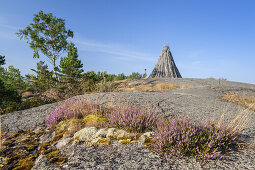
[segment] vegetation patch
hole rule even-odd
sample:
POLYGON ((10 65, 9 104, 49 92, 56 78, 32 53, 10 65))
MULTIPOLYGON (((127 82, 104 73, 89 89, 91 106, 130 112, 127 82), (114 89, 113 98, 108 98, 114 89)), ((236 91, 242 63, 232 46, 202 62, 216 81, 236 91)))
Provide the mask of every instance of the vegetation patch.
POLYGON ((107 121, 107 118, 101 115, 95 115, 92 114, 88 115, 83 118, 82 119, 82 120, 86 126, 102 127, 104 127, 107 121))
POLYGON ((232 93, 227 93, 221 97, 221 100, 228 102, 234 103, 241 106, 245 107, 254 111, 255 111, 255 97, 251 96, 242 96, 232 93))
POLYGON ((217 128, 214 124, 210 123, 198 125, 193 125, 189 119, 180 120, 176 119, 172 120, 163 120, 158 123, 157 128, 155 135, 155 148, 163 152, 170 153, 177 156, 191 156, 197 158, 215 158, 219 157, 221 153, 225 153, 234 146, 236 145, 238 134, 232 131, 227 130, 224 128, 217 128))
POLYGON ((47 116, 46 120, 46 124, 49 128, 53 127, 61 121, 73 118, 83 118, 89 115, 96 115, 101 118, 101 116, 105 115, 105 111, 94 102, 92 102, 84 100, 77 100, 79 101, 71 102, 66 102, 55 109, 47 116))
POLYGON ((130 132, 134 132, 141 133, 152 130, 156 127, 156 123, 159 118, 157 114, 156 114, 152 111, 148 111, 142 110, 131 106, 127 106, 125 107, 119 107, 114 109, 110 112, 108 114, 108 127, 111 127, 123 129, 130 132))
MULTIPOLYGON (((108 136, 109 140, 117 140, 123 144, 127 144, 134 140, 138 140, 142 133, 152 131, 156 132, 154 138, 146 137, 144 143, 147 146, 161 152, 171 154, 177 156, 190 156, 199 159, 199 158, 206 159, 210 158, 212 159, 219 158, 223 152, 224 153, 235 147, 237 147, 240 142, 239 133, 244 127, 248 120, 248 116, 246 114, 244 117, 239 115, 225 127, 221 120, 219 120, 218 124, 210 123, 193 124, 190 119, 181 119, 163 120, 150 109, 145 110, 131 106, 117 107, 109 109, 103 109, 95 105, 91 105, 91 101, 89 104, 84 101, 80 101, 77 105, 71 105, 71 110, 80 110, 76 114, 80 115, 79 118, 71 117, 69 119, 78 119, 84 122, 104 122, 103 125, 109 128, 111 127, 116 128, 123 129, 129 132, 133 132, 134 134, 130 136, 124 136, 120 138, 116 136, 108 136), (242 119, 242 122, 237 121, 242 119)), ((63 109, 62 116, 60 119, 67 121, 68 117, 63 116, 68 109, 63 109)), ((102 138, 97 143, 108 143, 107 139, 102 138)), ((50 114, 55 114, 60 112, 53 112, 50 114)), ((60 122, 58 126, 64 123, 60 122)))
POLYGON ((52 140, 51 143, 55 143, 63 137, 64 133, 63 131, 58 133, 57 133, 52 140))
POLYGON ((1 164, 3 165, 1 165, 3 169, 31 169, 31 168, 34 164, 35 159, 38 155, 37 149, 38 145, 38 140, 39 140, 35 133, 31 132, 18 131, 20 132, 16 132, 8 137, 4 138, 5 142, 11 142, 11 145, 5 146, 3 146, 1 152, 1 156, 5 158, 6 161, 1 164))
MULTIPOLYGON (((59 152, 54 152, 58 150, 52 144, 51 146, 52 141, 48 143, 46 143, 39 145, 39 139, 43 132, 39 131, 41 133, 36 133, 29 131, 28 132, 22 131, 18 131, 20 132, 15 132, 15 133, 8 137, 4 137, 3 140, 9 145, 3 145, 1 151, 0 150, 0 155, 4 161, 0 163, 0 167, 3 169, 17 169, 15 170, 31 169, 34 165, 34 163, 36 159, 40 154, 45 154, 52 158, 51 159, 50 161, 56 164, 60 164, 64 162, 66 160, 65 159, 64 155, 60 154, 59 152)), ((62 135, 61 132, 56 134, 53 141, 56 141, 60 139, 63 134, 62 135)))
POLYGON ((54 163, 58 165, 63 164, 66 160, 62 155, 60 152, 61 151, 56 150, 54 151, 53 151, 47 154, 47 158, 49 159, 49 162, 54 163))
POLYGON ((168 83, 157 83, 147 84, 143 82, 139 82, 132 84, 130 84, 130 81, 121 81, 115 86, 119 88, 119 91, 128 92, 153 92, 162 90, 171 89, 188 89, 191 87, 188 85, 179 85, 168 83))

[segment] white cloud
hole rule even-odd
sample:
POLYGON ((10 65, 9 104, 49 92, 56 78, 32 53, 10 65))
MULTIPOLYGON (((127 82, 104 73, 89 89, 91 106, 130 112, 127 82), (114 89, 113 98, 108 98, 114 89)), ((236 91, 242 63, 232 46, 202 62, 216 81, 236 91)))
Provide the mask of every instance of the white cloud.
POLYGON ((17 27, 5 24, 4 24, 0 22, 0 26, 1 28, 5 28, 14 30, 18 30, 20 28, 17 27))
POLYGON ((11 31, 4 31, 0 30, 0 38, 2 39, 6 39, 17 40, 18 39, 16 35, 15 36, 15 32, 11 31))
POLYGON ((91 41, 89 40, 79 39, 75 41, 78 46, 80 51, 88 51, 99 52, 113 55, 114 58, 119 60, 132 61, 140 60, 149 62, 153 62, 154 61, 153 57, 149 54, 143 53, 128 49, 128 47, 125 47, 122 45, 110 43, 106 43, 91 41))

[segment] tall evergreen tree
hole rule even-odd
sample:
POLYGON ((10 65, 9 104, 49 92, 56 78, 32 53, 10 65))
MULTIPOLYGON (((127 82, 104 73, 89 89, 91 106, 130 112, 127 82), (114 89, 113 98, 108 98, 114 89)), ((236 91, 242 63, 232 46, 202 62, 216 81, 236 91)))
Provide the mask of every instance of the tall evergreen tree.
POLYGON ((44 63, 46 62, 41 61, 37 63, 37 69, 30 69, 36 73, 36 76, 30 75, 26 75, 27 80, 25 81, 30 82, 32 82, 32 85, 34 89, 38 92, 43 92, 55 86, 56 80, 53 76, 53 71, 49 71, 48 68, 48 66, 44 63))
POLYGON ((68 52, 67 57, 61 57, 60 62, 60 66, 59 64, 61 76, 61 80, 66 82, 73 83, 77 81, 77 79, 81 77, 81 73, 83 72, 83 68, 82 70, 83 64, 82 65, 81 60, 78 59, 78 53, 77 49, 73 43, 69 43, 71 44, 67 45, 67 50, 68 52))

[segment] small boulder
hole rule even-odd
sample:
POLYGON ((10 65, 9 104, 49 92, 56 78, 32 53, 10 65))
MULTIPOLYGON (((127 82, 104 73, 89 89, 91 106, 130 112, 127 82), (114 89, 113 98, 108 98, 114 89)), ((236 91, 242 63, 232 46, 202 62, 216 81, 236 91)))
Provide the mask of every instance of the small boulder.
POLYGON ((80 141, 84 141, 93 140, 94 137, 95 139, 95 136, 94 136, 98 130, 97 129, 96 127, 87 127, 83 129, 82 129, 74 134, 74 139, 79 139, 80 141))
POLYGON ((106 137, 108 133, 108 129, 106 128, 102 128, 100 129, 99 129, 95 135, 96 138, 100 137, 101 138, 105 138, 106 137))

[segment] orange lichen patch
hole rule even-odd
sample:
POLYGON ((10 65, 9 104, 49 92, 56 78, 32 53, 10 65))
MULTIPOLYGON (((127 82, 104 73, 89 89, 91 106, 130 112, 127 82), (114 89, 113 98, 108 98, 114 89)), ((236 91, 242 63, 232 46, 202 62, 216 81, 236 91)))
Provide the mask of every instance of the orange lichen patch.
POLYGON ((225 93, 227 94, 223 95, 220 99, 224 101, 234 103, 238 105, 243 106, 251 110, 254 110, 255 112, 255 97, 251 96, 242 96, 232 93, 225 93))

